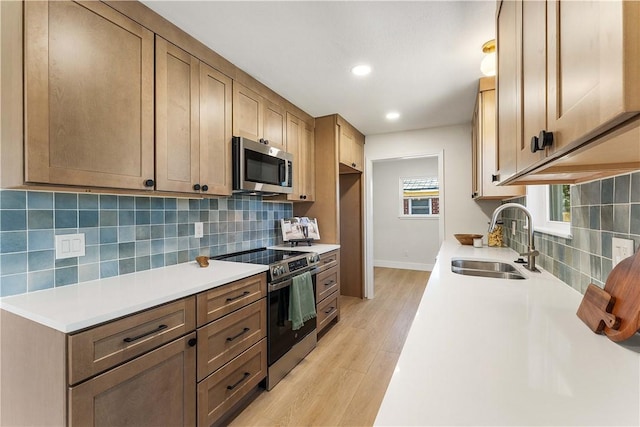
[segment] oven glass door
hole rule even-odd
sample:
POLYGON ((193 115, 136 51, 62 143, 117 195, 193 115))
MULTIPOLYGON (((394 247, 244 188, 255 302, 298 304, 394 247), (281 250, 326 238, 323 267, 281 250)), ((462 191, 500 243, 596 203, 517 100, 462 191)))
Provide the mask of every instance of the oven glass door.
MULTIPOLYGON (((299 329, 295 331, 292 330, 292 323, 288 319, 288 314, 290 286, 285 287, 268 293, 268 301, 269 305, 268 314, 268 365, 270 366, 274 363, 290 350, 294 345, 314 330, 316 329, 316 318, 305 321, 303 326, 299 329)), ((316 279, 315 274, 312 275, 313 288, 315 297, 316 279)))

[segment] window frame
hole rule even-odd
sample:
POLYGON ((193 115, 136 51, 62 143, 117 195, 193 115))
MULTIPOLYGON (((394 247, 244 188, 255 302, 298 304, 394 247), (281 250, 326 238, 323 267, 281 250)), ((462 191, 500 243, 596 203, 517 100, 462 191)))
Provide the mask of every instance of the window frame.
POLYGON ((529 185, 527 188, 527 207, 531 213, 535 231, 568 239, 572 239, 571 228, 571 222, 555 221, 550 220, 549 210, 550 206, 550 202, 549 198, 550 194, 549 185, 529 185))
MULTIPOLYGON (((413 177, 399 177, 399 201, 398 205, 399 209, 398 216, 399 219, 420 220, 439 219, 441 213, 433 214, 405 214, 404 211, 404 181, 411 179, 434 179, 424 176, 417 176, 413 177)), ((437 197, 427 196, 415 197, 415 199, 440 199, 440 184, 438 179, 438 193, 437 197)), ((430 204, 430 210, 432 210, 432 206, 430 204)), ((439 178, 435 178, 436 180, 439 178)))

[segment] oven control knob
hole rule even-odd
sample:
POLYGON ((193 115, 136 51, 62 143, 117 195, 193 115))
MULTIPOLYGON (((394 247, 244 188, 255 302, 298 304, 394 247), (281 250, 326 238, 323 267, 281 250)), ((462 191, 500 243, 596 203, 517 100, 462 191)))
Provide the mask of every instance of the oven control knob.
POLYGON ((315 254, 309 255, 308 262, 311 263, 315 263, 319 262, 319 255, 314 253, 315 254))
POLYGON ((282 266, 275 266, 273 269, 272 273, 274 277, 277 277, 283 274, 284 272, 284 267, 282 266))

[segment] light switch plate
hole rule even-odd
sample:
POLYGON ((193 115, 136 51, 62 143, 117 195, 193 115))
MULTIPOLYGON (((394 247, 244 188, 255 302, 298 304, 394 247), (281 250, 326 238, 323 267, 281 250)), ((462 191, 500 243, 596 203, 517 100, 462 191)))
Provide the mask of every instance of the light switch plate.
POLYGON ((85 256, 85 236, 84 232, 79 234, 73 234, 55 235, 55 259, 61 259, 70 258, 74 257, 85 256))
POLYGON ((614 238, 612 240, 612 265, 615 267, 618 263, 626 258, 631 256, 634 252, 634 241, 629 239, 614 238))
POLYGON ((195 222, 194 225, 194 237, 197 238, 202 238, 203 236, 203 222, 195 222))

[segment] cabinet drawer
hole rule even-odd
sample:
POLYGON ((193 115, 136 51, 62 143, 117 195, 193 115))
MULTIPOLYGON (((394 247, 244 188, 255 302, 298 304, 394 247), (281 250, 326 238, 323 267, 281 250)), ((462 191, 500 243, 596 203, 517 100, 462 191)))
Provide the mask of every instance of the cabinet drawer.
POLYGON ((329 269, 318 273, 316 280, 316 301, 320 302, 332 293, 339 290, 339 271, 337 267, 333 267, 329 269))
POLYGON ((195 297, 190 297, 142 312, 69 336, 68 343, 68 360, 69 384, 75 384, 87 378, 179 337, 195 329, 195 297))
POLYGON ((327 326, 331 321, 339 316, 339 293, 337 291, 330 295, 318 304, 317 305, 317 331, 319 332, 327 326))
POLYGON ((217 319, 261 298, 266 297, 266 272, 256 275, 227 284, 197 295, 197 325, 202 326, 209 322, 217 319))
POLYGON ((256 343, 266 336, 266 297, 198 329, 198 380, 201 380, 256 343))
POLYGON ((266 377, 267 369, 267 351, 266 338, 259 342, 198 384, 198 405, 198 426, 209 426, 221 417, 260 382, 266 377))
POLYGON ((324 269, 322 270, 326 269, 331 268, 338 265, 339 261, 339 252, 337 251, 334 251, 320 255, 320 264, 319 268, 324 269))
POLYGON ((68 410, 71 426, 175 426, 193 426, 195 422, 196 400, 195 385, 195 364, 196 354, 194 338, 197 334, 193 333, 173 341, 78 385, 68 389, 68 410))

